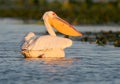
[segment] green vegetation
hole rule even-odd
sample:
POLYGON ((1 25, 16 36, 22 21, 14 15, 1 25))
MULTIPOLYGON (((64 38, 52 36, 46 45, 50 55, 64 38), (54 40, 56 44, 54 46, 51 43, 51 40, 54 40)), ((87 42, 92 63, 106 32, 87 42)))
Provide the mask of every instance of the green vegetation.
POLYGON ((83 2, 77 2, 73 0, 66 0, 62 2, 58 2, 57 0, 53 0, 52 2, 48 2, 45 0, 17 0, 13 2, 9 0, 1 0, 0 3, 0 17, 6 17, 19 18, 25 20, 25 21, 31 19, 37 20, 41 19, 41 18, 45 11, 51 10, 56 12, 59 16, 66 20, 75 25, 81 25, 88 24, 86 25, 97 24, 108 24, 106 25, 113 24, 120 24, 120 0, 118 0, 115 2, 110 2, 106 3, 100 2, 95 3, 91 0, 86 0, 83 2))

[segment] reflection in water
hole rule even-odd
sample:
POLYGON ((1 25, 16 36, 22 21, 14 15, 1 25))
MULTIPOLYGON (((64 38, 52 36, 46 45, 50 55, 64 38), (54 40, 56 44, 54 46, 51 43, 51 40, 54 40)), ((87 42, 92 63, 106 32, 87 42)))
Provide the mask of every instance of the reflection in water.
POLYGON ((77 60, 78 59, 72 58, 25 58, 26 61, 32 61, 30 62, 36 61, 40 61, 44 63, 42 64, 53 65, 63 66, 66 67, 64 66, 72 65, 73 62, 77 60))
POLYGON ((25 61, 29 62, 33 64, 34 64, 34 61, 36 65, 36 62, 39 62, 38 65, 42 64, 43 71, 47 71, 48 74, 48 72, 53 73, 59 73, 64 69, 65 69, 65 70, 70 68, 73 64, 73 63, 77 61, 79 59, 71 58, 25 58, 25 61), (62 67, 62 70, 61 69, 62 67))

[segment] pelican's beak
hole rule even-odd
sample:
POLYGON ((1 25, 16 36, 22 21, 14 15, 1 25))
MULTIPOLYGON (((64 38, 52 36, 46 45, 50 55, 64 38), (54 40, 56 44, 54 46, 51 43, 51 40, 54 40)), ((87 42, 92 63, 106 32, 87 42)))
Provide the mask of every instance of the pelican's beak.
POLYGON ((52 17, 54 18, 49 19, 49 21, 52 27, 53 27, 58 31, 63 34, 71 36, 82 36, 82 33, 78 31, 71 25, 67 22, 56 15, 57 16, 52 17))

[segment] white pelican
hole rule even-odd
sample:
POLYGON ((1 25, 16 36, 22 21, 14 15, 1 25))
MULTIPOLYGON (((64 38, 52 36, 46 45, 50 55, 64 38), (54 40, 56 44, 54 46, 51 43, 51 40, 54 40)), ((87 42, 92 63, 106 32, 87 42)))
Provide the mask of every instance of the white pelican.
POLYGON ((72 45, 72 41, 70 39, 56 36, 56 35, 53 29, 52 28, 52 27, 55 28, 55 29, 63 34, 71 36, 82 36, 82 33, 78 32, 74 27, 64 20, 59 17, 52 11, 47 11, 49 12, 45 12, 43 16, 44 23, 46 27, 49 34, 49 35, 42 36, 38 37, 32 32, 28 33, 27 37, 26 35, 24 40, 25 42, 22 46, 21 51, 22 49, 22 53, 25 57, 34 58, 38 57, 43 58, 52 58, 52 57, 56 58, 60 58, 65 56, 64 50, 66 47, 70 47, 72 45))

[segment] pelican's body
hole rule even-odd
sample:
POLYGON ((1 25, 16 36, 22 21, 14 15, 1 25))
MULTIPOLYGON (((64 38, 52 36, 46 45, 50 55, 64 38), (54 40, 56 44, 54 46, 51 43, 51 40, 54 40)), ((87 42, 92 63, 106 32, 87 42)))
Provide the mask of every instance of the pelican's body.
POLYGON ((57 16, 54 12, 50 11, 46 12, 43 16, 43 19, 46 27, 49 34, 50 35, 46 35, 44 36, 38 37, 32 32, 28 33, 28 35, 24 38, 25 42, 22 47, 22 54, 26 57, 30 57, 34 58, 39 57, 45 58, 58 57, 56 58, 64 57, 65 55, 64 50, 66 47, 70 47, 72 45, 72 41, 70 39, 56 36, 56 35, 52 28, 53 27, 60 32, 67 35, 74 36, 82 36, 82 34, 76 30, 68 23, 57 16))

